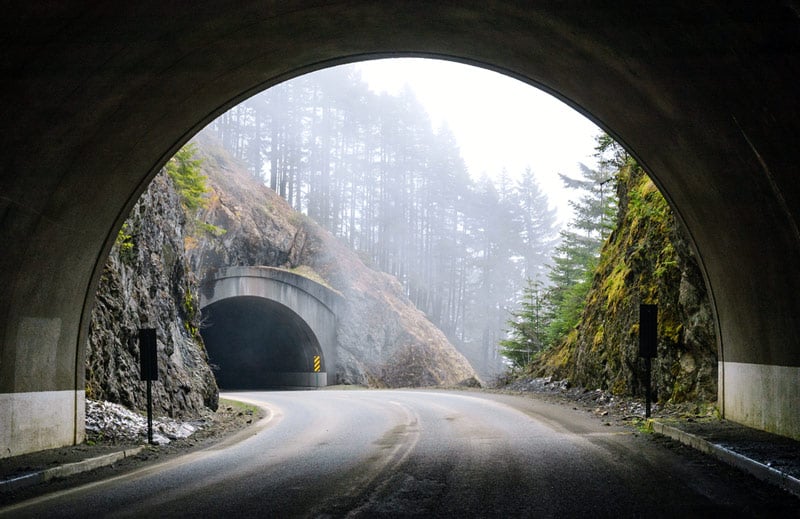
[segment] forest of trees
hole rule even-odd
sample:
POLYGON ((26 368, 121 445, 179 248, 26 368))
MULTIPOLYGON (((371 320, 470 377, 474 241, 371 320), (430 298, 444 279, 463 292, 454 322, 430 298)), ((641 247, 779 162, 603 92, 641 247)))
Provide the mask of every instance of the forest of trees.
POLYGON ((504 171, 495 182, 485 175, 476 181, 470 176, 454 136, 446 127, 434 129, 426 112, 408 88, 397 95, 373 94, 354 67, 336 67, 296 78, 272 88, 235 107, 211 124, 224 146, 247 164, 251 172, 287 200, 296 209, 306 214, 356 249, 367 263, 396 276, 402 282, 409 298, 456 343, 480 343, 488 355, 495 356, 499 341, 505 337, 506 322, 529 279, 546 282, 551 255, 559 239, 555 213, 532 171, 514 172, 515 181, 504 171))

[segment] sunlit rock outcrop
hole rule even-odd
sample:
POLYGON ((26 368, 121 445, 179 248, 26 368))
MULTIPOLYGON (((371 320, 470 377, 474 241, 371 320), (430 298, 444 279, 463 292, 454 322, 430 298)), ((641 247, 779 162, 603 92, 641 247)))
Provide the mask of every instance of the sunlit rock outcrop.
POLYGON ((203 168, 212 189, 209 206, 199 217, 204 221, 226 231, 222 233, 207 233, 190 245, 189 257, 193 270, 199 278, 214 268, 245 265, 264 265, 289 269, 332 287, 344 296, 344 304, 339 317, 337 382, 393 387, 460 384, 477 377, 470 365, 445 337, 405 296, 399 282, 391 276, 367 267, 355 253, 311 220, 296 212, 275 193, 255 180, 207 135, 201 134, 195 138, 204 161, 203 168))

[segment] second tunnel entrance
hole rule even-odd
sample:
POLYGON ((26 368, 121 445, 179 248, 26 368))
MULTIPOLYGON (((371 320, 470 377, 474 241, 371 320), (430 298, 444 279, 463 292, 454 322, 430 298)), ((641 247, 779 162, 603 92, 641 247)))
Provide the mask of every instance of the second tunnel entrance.
POLYGON ((221 389, 260 389, 274 387, 316 387, 335 382, 337 359, 337 325, 336 312, 341 300, 341 295, 315 281, 284 269, 262 266, 224 267, 209 273, 202 284, 200 302, 204 323, 201 332, 221 389))
POLYGON ((204 312, 207 325, 201 332, 220 387, 224 389, 260 389, 272 387, 301 387, 318 385, 319 375, 314 373, 315 357, 319 357, 322 371, 324 366, 319 340, 301 317, 281 303, 257 297, 245 296, 222 300, 206 307, 204 312))

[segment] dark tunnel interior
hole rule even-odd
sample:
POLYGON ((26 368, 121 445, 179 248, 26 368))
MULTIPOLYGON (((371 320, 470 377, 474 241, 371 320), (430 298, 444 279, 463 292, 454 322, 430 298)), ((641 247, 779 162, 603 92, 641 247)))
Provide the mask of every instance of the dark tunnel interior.
POLYGON ((259 389, 296 386, 291 374, 313 371, 314 355, 321 355, 320 344, 311 329, 296 313, 281 304, 260 297, 236 297, 219 301, 203 308, 204 324, 201 331, 218 384, 223 389, 259 389))

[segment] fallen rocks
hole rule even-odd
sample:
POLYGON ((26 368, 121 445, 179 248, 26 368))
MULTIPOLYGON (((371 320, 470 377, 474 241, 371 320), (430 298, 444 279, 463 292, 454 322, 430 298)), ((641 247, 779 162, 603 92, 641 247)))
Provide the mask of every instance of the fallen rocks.
POLYGON ((563 380, 553 381, 553 377, 543 377, 541 378, 526 378, 518 379, 508 385, 503 389, 526 392, 526 391, 541 392, 562 392, 570 389, 570 384, 568 380, 563 380))
MULTIPOLYGON (((632 398, 624 398, 613 395, 610 391, 599 389, 590 390, 579 386, 572 386, 568 380, 553 380, 553 377, 521 377, 499 389, 506 391, 525 392, 556 396, 574 403, 581 404, 583 408, 599 417, 607 417, 611 415, 621 420, 644 419, 646 409, 645 402, 632 398)), ((660 413, 664 415, 679 413, 679 408, 672 406, 665 409, 658 403, 651 403, 651 414, 660 413)))

